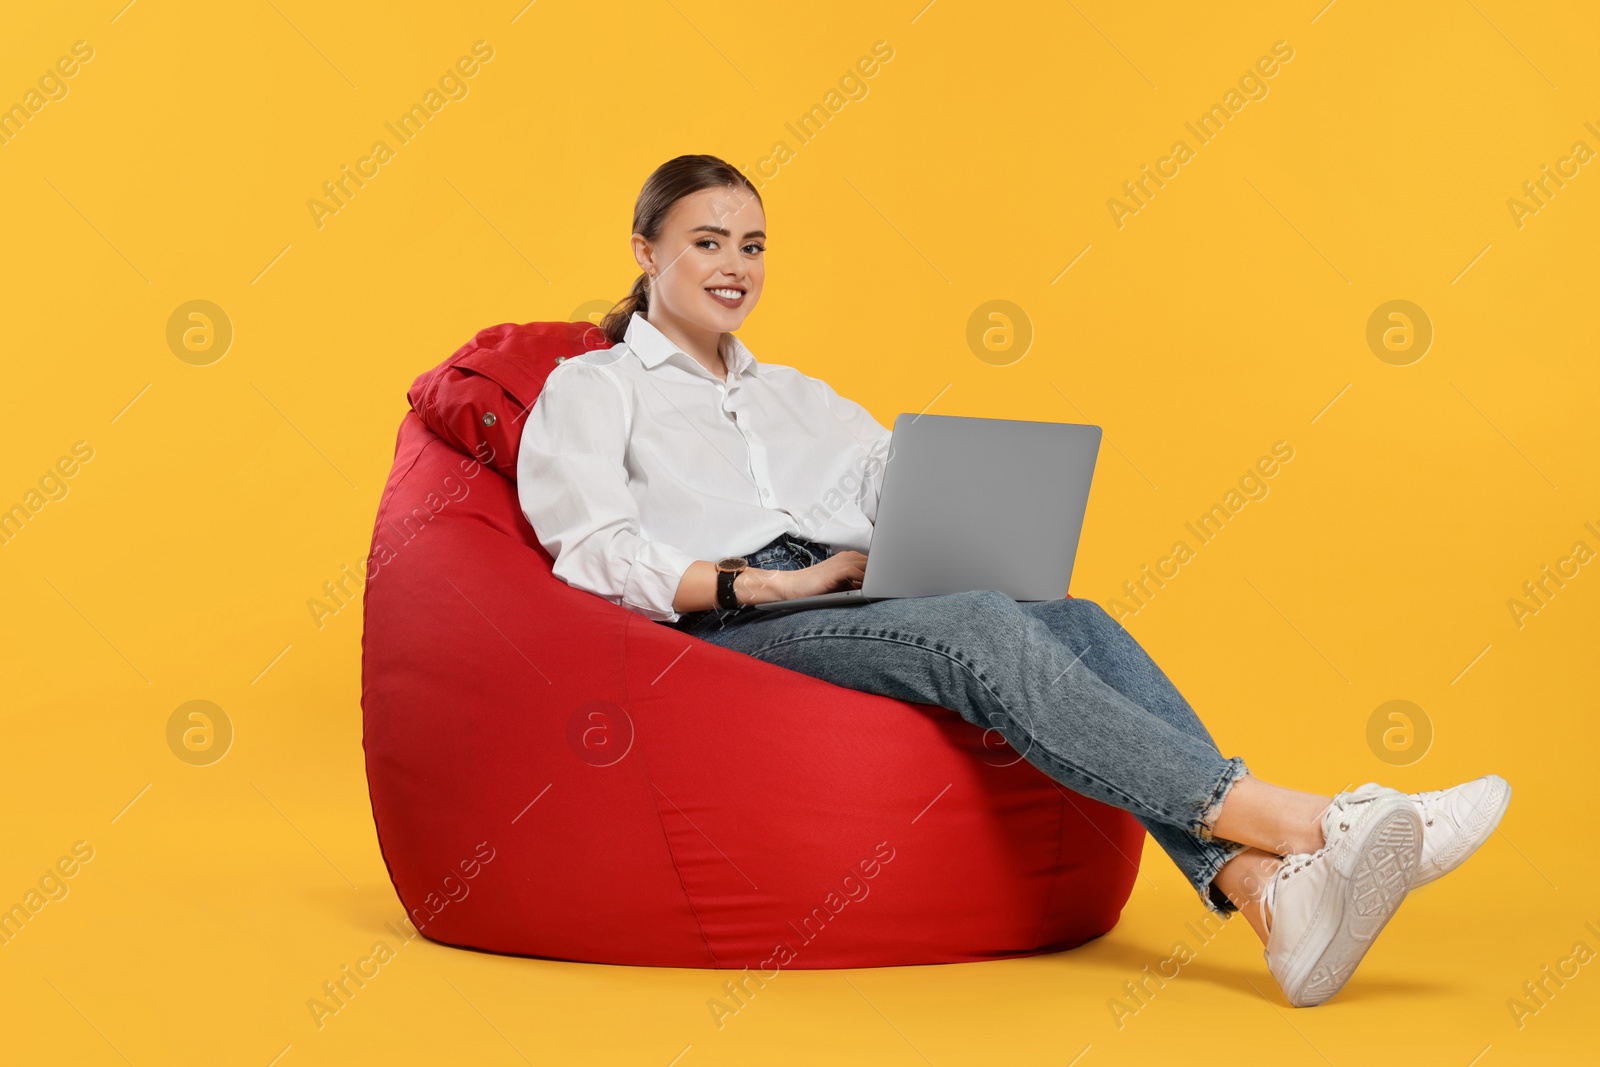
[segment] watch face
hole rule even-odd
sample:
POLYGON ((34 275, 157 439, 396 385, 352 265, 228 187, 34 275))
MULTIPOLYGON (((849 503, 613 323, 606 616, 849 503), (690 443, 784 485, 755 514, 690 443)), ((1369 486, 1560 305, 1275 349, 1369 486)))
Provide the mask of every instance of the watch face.
POLYGON ((747 567, 748 563, 747 559, 743 557, 725 557, 717 562, 716 567, 717 571, 736 571, 747 567))

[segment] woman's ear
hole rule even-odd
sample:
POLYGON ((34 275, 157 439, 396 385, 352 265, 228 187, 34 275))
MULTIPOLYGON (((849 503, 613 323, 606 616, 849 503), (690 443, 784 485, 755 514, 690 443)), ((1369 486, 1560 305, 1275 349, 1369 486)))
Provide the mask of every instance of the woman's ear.
POLYGON ((640 234, 636 233, 632 235, 633 251, 641 272, 650 273, 653 266, 654 255, 651 243, 640 234))

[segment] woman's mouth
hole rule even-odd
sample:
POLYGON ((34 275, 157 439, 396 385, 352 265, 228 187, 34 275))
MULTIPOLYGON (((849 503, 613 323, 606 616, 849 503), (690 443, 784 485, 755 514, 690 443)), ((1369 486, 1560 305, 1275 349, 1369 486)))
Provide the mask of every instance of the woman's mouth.
POLYGON ((746 293, 740 290, 728 288, 710 288, 706 290, 716 302, 727 308, 736 308, 741 305, 746 293))

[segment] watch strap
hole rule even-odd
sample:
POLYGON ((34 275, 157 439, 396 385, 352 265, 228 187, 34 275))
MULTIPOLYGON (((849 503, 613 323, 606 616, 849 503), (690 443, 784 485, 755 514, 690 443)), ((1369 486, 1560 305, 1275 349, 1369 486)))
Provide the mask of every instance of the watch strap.
POLYGON ((728 610, 736 610, 740 607, 734 587, 734 581, 741 570, 718 571, 717 582, 717 602, 719 607, 728 610))

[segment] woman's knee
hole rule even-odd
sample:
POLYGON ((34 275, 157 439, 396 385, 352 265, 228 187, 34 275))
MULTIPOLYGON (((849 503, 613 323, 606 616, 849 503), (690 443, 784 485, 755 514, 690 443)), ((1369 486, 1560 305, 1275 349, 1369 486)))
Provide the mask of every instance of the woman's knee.
POLYGON ((1107 627, 1119 627, 1114 618, 1096 601, 1086 598, 1064 597, 1058 599, 1029 603, 1028 609, 1038 614, 1057 620, 1065 620, 1079 627, 1103 629, 1107 627))
POLYGON ((1125 634, 1128 633, 1119 620, 1095 600, 1087 598, 1065 598, 1064 603, 1070 606, 1066 609, 1077 617, 1086 620, 1086 624, 1103 631, 1113 631, 1125 634))
POLYGON ((956 604, 958 613, 964 617, 983 624, 1014 624, 1021 614, 1018 603, 1008 595, 995 589, 984 589, 949 595, 950 599, 956 604))

